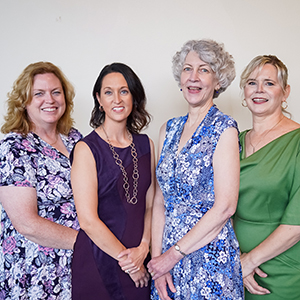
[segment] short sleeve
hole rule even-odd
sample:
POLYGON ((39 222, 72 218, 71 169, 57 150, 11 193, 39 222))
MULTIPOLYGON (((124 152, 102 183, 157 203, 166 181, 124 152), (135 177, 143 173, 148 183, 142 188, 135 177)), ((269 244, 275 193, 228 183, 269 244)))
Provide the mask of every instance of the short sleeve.
POLYGON ((235 121, 231 116, 225 115, 224 114, 220 121, 221 122, 223 123, 223 131, 229 128, 233 128, 232 127, 236 129, 239 135, 238 123, 237 125, 236 119, 235 121))
POLYGON ((293 180, 291 188, 289 195, 289 202, 283 215, 281 220, 281 224, 294 225, 300 225, 300 163, 299 150, 295 158, 290 160, 291 167, 294 168, 294 173, 293 180))
MULTIPOLYGON (((232 117, 225 114, 219 111, 218 110, 218 114, 216 118, 212 124, 210 125, 215 131, 215 135, 217 138, 217 142, 219 141, 220 137, 224 131, 230 128, 234 128, 237 130, 237 134, 239 135, 239 131, 237 123, 232 117)), ((214 149, 216 148, 217 144, 216 142, 214 145, 214 149)), ((239 143, 239 151, 241 151, 241 147, 239 143)))
POLYGON ((36 187, 37 178, 36 169, 34 166, 34 155, 36 151, 31 143, 27 139, 16 133, 12 133, 7 135, 2 141, 0 145, 0 186, 13 186, 32 187, 36 187))

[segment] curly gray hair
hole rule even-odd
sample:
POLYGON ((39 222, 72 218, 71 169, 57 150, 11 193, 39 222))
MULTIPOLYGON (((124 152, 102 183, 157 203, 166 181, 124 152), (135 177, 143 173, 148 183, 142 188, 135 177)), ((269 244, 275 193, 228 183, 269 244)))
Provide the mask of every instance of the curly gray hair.
POLYGON ((172 68, 174 77, 180 87, 180 79, 186 57, 190 51, 196 52, 201 60, 209 64, 221 86, 219 90, 214 92, 213 98, 217 98, 220 94, 220 93, 224 92, 234 79, 236 75, 235 68, 235 64, 232 56, 224 49, 224 45, 209 39, 204 39, 200 40, 192 40, 188 41, 182 46, 181 50, 177 52, 173 57, 173 66, 172 68))

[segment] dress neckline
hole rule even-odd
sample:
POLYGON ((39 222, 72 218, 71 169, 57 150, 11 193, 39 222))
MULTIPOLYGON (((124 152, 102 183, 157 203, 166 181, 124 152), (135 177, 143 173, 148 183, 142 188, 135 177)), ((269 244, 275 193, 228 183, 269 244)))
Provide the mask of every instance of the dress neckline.
MULTIPOLYGON (((93 131, 99 138, 102 142, 104 142, 109 148, 109 143, 99 135, 96 131, 97 130, 93 130, 93 131)), ((130 148, 130 145, 129 145, 125 147, 122 147, 112 146, 116 149, 124 150, 130 148)), ((134 134, 132 134, 132 137, 134 143, 134 134)))
POLYGON ((274 142, 276 142, 280 139, 283 138, 288 135, 297 131, 300 131, 300 128, 296 128, 296 129, 290 131, 276 138, 265 145, 250 155, 246 157, 245 156, 246 151, 245 150, 245 140, 246 134, 251 130, 249 129, 248 129, 242 132, 242 138, 243 136, 242 144, 242 148, 241 159, 243 160, 254 156, 255 154, 260 152, 260 150, 264 150, 267 147, 274 142))
POLYGON ((191 136, 179 151, 179 145, 181 137, 183 132, 184 126, 187 121, 188 117, 189 114, 186 114, 186 115, 182 117, 182 121, 181 125, 180 132, 178 132, 178 136, 179 136, 177 140, 176 159, 180 156, 180 155, 191 143, 199 129, 205 122, 207 118, 212 112, 213 110, 217 109, 216 105, 214 104, 213 104, 208 111, 195 130, 191 136))
MULTIPOLYGON (((50 144, 40 137, 39 135, 32 131, 29 132, 31 133, 33 137, 40 139, 38 140, 40 141, 53 149, 58 153, 69 159, 69 157, 67 156, 55 147, 50 144)), ((66 136, 60 133, 59 134, 59 135, 68 153, 70 154, 70 152, 68 148, 68 142, 66 136)))

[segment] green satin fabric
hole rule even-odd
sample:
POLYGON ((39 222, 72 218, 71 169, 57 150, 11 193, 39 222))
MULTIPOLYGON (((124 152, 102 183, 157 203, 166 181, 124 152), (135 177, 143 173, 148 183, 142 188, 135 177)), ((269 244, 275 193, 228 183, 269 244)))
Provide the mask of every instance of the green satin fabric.
MULTIPOLYGON (((240 155, 241 170, 239 199, 236 213, 233 218, 235 231, 240 244, 240 248, 242 253, 251 251, 266 238, 281 224, 296 225, 300 225, 300 129, 297 129, 282 136, 271 142, 245 159, 244 144, 245 136, 247 131, 240 133, 240 139, 243 150, 240 155)), ((281 300, 285 299, 294 300, 300 300, 300 241, 298 243, 283 253, 261 265, 260 267, 264 272, 268 274, 268 278, 255 277, 258 284, 270 290, 271 294, 262 296, 256 295, 252 295, 246 291, 245 300, 252 300, 264 299, 281 300)))

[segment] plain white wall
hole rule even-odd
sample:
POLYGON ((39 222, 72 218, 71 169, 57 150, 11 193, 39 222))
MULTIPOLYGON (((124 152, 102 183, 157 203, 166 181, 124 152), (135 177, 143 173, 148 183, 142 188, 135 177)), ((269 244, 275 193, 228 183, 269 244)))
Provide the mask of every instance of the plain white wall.
POLYGON ((0 124, 2 124, 5 111, 6 94, 10 90, 15 79, 28 64, 38 61, 50 61, 59 66, 75 86, 76 92, 74 116, 77 128, 85 135, 92 130, 88 125, 93 104, 91 93, 95 80, 103 66, 116 61, 125 63, 132 67, 141 79, 148 97, 148 109, 154 119, 146 131, 156 143, 160 126, 170 117, 186 114, 186 105, 172 76, 171 67, 172 56, 189 39, 210 38, 224 43, 226 49, 235 57, 237 77, 225 93, 220 96, 215 102, 221 110, 233 116, 238 122, 241 130, 251 127, 251 118, 247 109, 241 106, 241 95, 238 85, 241 71, 254 56, 261 54, 275 54, 288 66, 292 93, 288 99, 289 109, 296 121, 300 122, 300 104, 296 90, 299 85, 300 21, 300 0, 169 0, 4 0, 0 0, 0 124))

